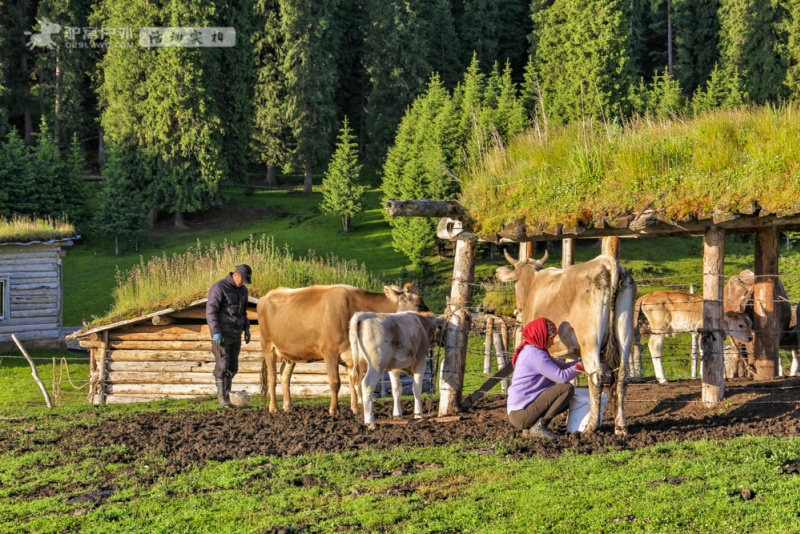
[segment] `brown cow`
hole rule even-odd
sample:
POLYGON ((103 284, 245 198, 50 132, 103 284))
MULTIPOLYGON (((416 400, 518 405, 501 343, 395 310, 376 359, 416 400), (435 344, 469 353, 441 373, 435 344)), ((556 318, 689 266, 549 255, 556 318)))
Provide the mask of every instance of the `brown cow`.
POLYGON ((565 270, 553 268, 542 269, 546 256, 539 260, 532 259, 516 261, 506 253, 506 258, 515 268, 499 267, 495 275, 500 282, 515 281, 517 307, 522 309, 522 323, 546 316, 558 326, 558 336, 551 350, 552 354, 579 354, 589 376, 590 408, 589 422, 586 431, 594 433, 600 426, 600 405, 603 382, 602 378, 607 372, 616 373, 616 401, 615 434, 627 435, 624 401, 626 384, 625 375, 634 337, 633 312, 637 288, 631 274, 611 256, 603 255, 587 262, 569 267, 565 270))
MULTIPOLYGON (((775 284, 776 299, 775 308, 779 330, 779 347, 792 352, 792 362, 789 376, 797 376, 800 363, 800 329, 797 324, 792 326, 792 314, 791 305, 784 287, 780 279, 776 277, 775 284)), ((745 313, 754 321, 753 297, 754 293, 755 275, 751 270, 747 269, 729 279, 724 288, 724 311, 739 311, 745 313)), ((739 343, 734 343, 744 357, 752 353, 752 346, 739 343)), ((779 375, 783 376, 783 367, 779 365, 779 375)), ((800 313, 800 304, 798 304, 796 315, 800 313)))
MULTIPOLYGON (((671 337, 678 333, 697 333, 703 328, 703 297, 700 295, 674 291, 655 292, 642 296, 636 301, 634 314, 635 338, 634 361, 641 365, 641 330, 639 324, 639 317, 642 313, 650 326, 649 347, 655 375, 659 383, 667 383, 662 363, 662 350, 665 336, 671 337)), ((737 311, 725 311, 723 318, 725 332, 733 338, 745 342, 750 342, 753 338, 752 321, 745 313, 737 311)))
MULTIPOLYGON (((338 367, 340 363, 352 368, 348 331, 350 318, 358 311, 385 313, 401 311, 429 311, 422 299, 413 289, 411 284, 406 284, 402 290, 396 286, 384 286, 384 293, 374 293, 348 285, 311 286, 306 288, 292 289, 280 287, 272 290, 259 300, 257 307, 262 350, 264 357, 266 372, 262 368, 262 398, 269 394, 269 412, 277 412, 276 385, 276 360, 280 358, 287 363, 281 378, 284 411, 291 410, 290 384, 292 372, 296 363, 324 360, 326 367, 331 393, 330 415, 338 414, 338 395, 340 384, 338 367)), ((352 383, 351 408, 357 415, 358 407, 357 386, 352 383)))

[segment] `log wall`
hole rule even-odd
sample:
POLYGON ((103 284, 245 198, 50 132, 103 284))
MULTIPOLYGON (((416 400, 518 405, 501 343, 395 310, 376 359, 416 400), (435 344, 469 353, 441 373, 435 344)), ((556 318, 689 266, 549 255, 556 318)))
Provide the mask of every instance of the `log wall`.
POLYGON ((62 246, 70 246, 71 242, 55 244, 7 245, 0 246, 0 282, 4 283, 3 299, 3 314, 0 318, 0 348, 14 348, 12 333, 28 346, 49 347, 61 347, 64 343, 61 330, 62 324, 62 275, 60 251, 62 246))
MULTIPOLYGON (((83 337, 80 341, 81 346, 90 349, 92 400, 93 404, 138 402, 165 399, 183 399, 216 394, 213 373, 214 363, 208 326, 204 324, 180 324, 154 325, 149 322, 142 322, 83 337)), ((258 395, 261 390, 260 374, 263 360, 258 327, 253 323, 251 343, 243 344, 239 358, 239 373, 233 378, 232 390, 258 395)), ((330 397, 330 390, 324 363, 322 361, 296 365, 291 384, 291 394, 295 397, 330 397)), ((345 367, 340 366, 340 397, 350 396, 349 380, 345 367)), ((391 390, 387 374, 383 385, 376 389, 388 395, 391 390)), ((403 376, 404 394, 411 393, 411 378, 403 376)), ((426 390, 430 390, 430 373, 424 384, 426 390)), ((282 394, 280 380, 277 385, 278 396, 282 394)))

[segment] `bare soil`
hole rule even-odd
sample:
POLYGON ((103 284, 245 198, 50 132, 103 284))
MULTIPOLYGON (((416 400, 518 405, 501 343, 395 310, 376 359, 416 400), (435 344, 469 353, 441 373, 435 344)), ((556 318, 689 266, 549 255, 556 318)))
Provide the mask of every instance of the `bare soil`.
MULTIPOLYGON (((70 431, 47 440, 46 446, 76 451, 85 447, 126 446, 119 458, 109 460, 127 463, 144 455, 164 459, 163 469, 169 474, 209 461, 221 461, 267 455, 288 456, 310 453, 392 449, 399 446, 410 447, 460 444, 466 448, 491 450, 499 443, 514 456, 556 457, 568 449, 587 454, 616 450, 637 449, 673 440, 726 439, 744 435, 800 436, 800 378, 788 378, 765 382, 735 380, 725 382, 725 400, 712 409, 700 403, 702 387, 700 381, 676 381, 663 386, 652 382, 629 384, 626 405, 629 436, 621 439, 613 434, 614 401, 609 402, 601 431, 595 434, 566 434, 566 415, 559 416, 551 426, 563 435, 553 442, 524 438, 507 422, 504 395, 493 395, 480 400, 472 409, 446 422, 435 418, 438 402, 428 398, 425 408, 430 415, 420 420, 410 419, 411 401, 404 402, 406 418, 399 422, 391 421, 391 402, 375 402, 377 430, 369 431, 342 401, 342 414, 332 418, 327 414, 327 405, 295 406, 292 412, 271 414, 259 407, 210 411, 160 412, 129 415, 98 415, 104 419, 85 432, 70 431)), ((0 431, 0 447, 14 446, 21 425, 0 431)))

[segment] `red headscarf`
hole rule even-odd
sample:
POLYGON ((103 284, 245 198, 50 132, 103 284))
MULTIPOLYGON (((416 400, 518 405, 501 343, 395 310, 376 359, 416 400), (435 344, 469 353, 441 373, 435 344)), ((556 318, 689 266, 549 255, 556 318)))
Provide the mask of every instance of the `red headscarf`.
POLYGON ((523 342, 516 348, 512 358, 512 365, 515 366, 519 354, 525 346, 530 344, 547 352, 547 345, 548 339, 557 335, 557 329, 554 323, 546 318, 542 317, 530 322, 523 328, 522 332, 523 342))

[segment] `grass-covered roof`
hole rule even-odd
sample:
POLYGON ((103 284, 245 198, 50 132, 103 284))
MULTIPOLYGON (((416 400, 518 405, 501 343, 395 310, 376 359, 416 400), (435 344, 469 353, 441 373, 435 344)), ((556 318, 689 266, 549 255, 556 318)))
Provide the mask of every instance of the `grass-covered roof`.
POLYGON ((523 225, 527 230, 545 232, 559 225, 569 228, 597 225, 606 220, 629 218, 647 208, 675 222, 709 219, 715 212, 735 214, 800 214, 800 108, 796 103, 778 107, 760 107, 719 111, 692 118, 661 121, 638 119, 621 126, 587 121, 552 129, 532 129, 486 155, 481 165, 463 178, 460 201, 472 220, 474 232, 483 236, 499 232, 510 225, 523 225))
POLYGON ((20 216, 15 216, 9 219, 0 217, 0 244, 43 242, 76 237, 74 226, 62 220, 54 220, 49 218, 37 219, 20 216))

